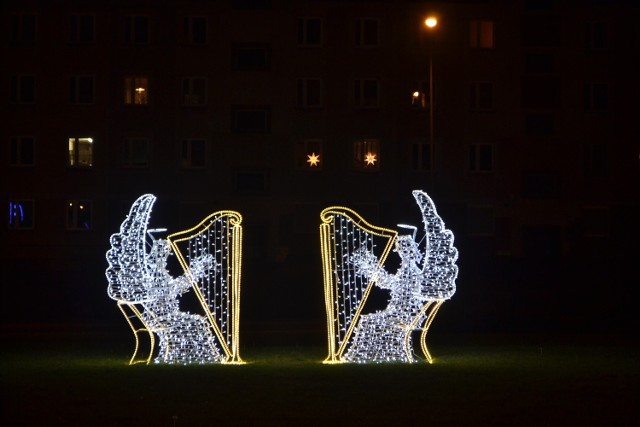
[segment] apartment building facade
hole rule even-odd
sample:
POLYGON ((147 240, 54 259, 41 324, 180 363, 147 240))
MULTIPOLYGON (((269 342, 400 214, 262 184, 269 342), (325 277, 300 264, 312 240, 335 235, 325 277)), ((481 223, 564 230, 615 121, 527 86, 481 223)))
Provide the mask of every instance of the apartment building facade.
MULTIPOLYGON (((146 192, 159 197, 151 222, 174 231, 190 227, 213 210, 232 209, 242 212, 246 229, 245 259, 247 287, 268 287, 270 298, 285 298, 299 286, 321 287, 318 235, 319 211, 330 205, 346 205, 359 211, 373 223, 389 227, 401 222, 421 222, 410 193, 418 187, 430 193, 462 248, 462 260, 472 266, 510 259, 620 256, 636 248, 640 168, 633 38, 638 7, 631 3, 500 1, 216 1, 56 2, 35 0, 3 3, 2 78, 0 92, 4 113, 0 130, 3 221, 0 231, 4 268, 37 287, 44 278, 59 283, 60 295, 74 294, 78 280, 100 283, 109 235, 116 231, 133 200, 146 192), (429 14, 437 17, 438 25, 430 30, 422 23, 429 14)), ((309 303, 319 312, 322 302, 309 290, 301 303, 286 302, 301 314, 309 303)), ((268 293, 256 290, 255 305, 268 293)))

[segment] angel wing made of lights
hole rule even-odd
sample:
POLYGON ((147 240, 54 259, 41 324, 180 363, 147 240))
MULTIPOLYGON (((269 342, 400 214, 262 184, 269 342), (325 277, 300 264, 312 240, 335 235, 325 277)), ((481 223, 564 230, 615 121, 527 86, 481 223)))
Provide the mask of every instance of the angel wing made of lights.
POLYGON ((154 291, 145 285, 145 279, 148 275, 148 253, 146 249, 145 237, 152 209, 157 197, 150 194, 145 194, 137 199, 131 207, 129 213, 121 225, 119 233, 113 234, 110 238, 111 249, 107 252, 106 256, 109 266, 105 272, 108 282, 108 295, 116 301, 136 304, 155 299, 154 291))
POLYGON ((454 245, 454 236, 452 232, 445 228, 444 222, 438 214, 432 199, 424 192, 420 190, 414 190, 412 193, 421 211, 425 234, 425 246, 422 271, 423 275, 422 295, 426 296, 425 304, 408 327, 404 342, 405 352, 409 360, 413 360, 411 337, 411 331, 421 328, 420 341, 420 346, 426 360, 431 363, 433 359, 426 344, 426 337, 430 327, 441 305, 455 293, 456 287, 455 281, 458 274, 458 268, 456 264, 458 257, 458 252, 454 245))

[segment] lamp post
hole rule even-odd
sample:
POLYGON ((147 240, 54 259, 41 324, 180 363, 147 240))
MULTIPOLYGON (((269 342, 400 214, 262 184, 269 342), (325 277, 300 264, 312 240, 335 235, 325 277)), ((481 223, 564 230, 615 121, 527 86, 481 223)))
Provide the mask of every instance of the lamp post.
MULTIPOLYGON (((433 110, 434 104, 433 81, 433 74, 432 43, 430 43, 429 54, 429 140, 430 160, 432 168, 432 171, 435 170, 435 154, 434 131, 434 114, 433 110)), ((425 19, 424 24, 429 30, 433 30, 437 26, 438 22, 435 17, 430 16, 425 19)))

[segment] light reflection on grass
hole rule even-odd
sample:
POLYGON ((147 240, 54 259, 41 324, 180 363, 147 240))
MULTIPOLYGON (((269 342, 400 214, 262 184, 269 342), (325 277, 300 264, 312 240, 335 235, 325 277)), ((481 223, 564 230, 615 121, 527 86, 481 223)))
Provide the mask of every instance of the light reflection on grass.
POLYGON ((636 398, 638 394, 638 347, 622 345, 603 346, 595 343, 565 344, 561 342, 476 341, 472 342, 432 343, 435 364, 322 365, 325 352, 322 347, 249 347, 242 353, 247 365, 192 365, 188 366, 142 365, 127 366, 129 349, 92 347, 88 350, 66 345, 28 345, 11 349, 0 356, 5 425, 79 425, 89 422, 93 425, 171 425, 177 415, 176 425, 347 425, 386 425, 402 423, 439 425, 478 424, 556 425, 565 423, 589 425, 625 423, 639 419, 636 398))

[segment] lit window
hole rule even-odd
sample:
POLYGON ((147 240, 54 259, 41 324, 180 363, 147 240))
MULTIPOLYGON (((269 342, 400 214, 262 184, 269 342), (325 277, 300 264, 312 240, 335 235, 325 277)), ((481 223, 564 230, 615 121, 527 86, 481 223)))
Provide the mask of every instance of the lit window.
POLYGON ((297 106, 303 108, 307 108, 322 107, 322 79, 297 79, 297 106))
POLYGON ((609 107, 609 85, 602 83, 589 83, 584 85, 584 110, 587 112, 600 112, 607 111, 609 107))
POLYGON ((469 172, 489 172, 493 171, 493 146, 490 144, 471 144, 469 148, 469 172))
POLYGON ((242 71, 258 71, 267 70, 270 66, 270 62, 271 56, 269 47, 265 45, 238 45, 234 47, 234 69, 242 71))
POLYGON ((489 82, 476 82, 471 85, 470 90, 470 108, 473 110, 489 110, 493 109, 493 84, 489 82))
POLYGON ((203 45, 207 43, 208 31, 208 22, 206 17, 202 16, 189 16, 183 18, 183 35, 185 44, 198 45, 203 45))
POLYGON ((125 90, 124 97, 124 101, 126 105, 147 105, 149 96, 148 91, 148 78, 143 76, 127 76, 124 80, 124 86, 125 90))
POLYGON ((585 47, 588 49, 604 49, 608 47, 607 34, 607 27, 606 23, 602 22, 590 22, 585 24, 585 47))
POLYGON ((34 229, 34 202, 31 200, 9 200, 9 210, 8 227, 11 229, 34 229))
POLYGON ((125 138, 124 141, 123 148, 122 165, 126 167, 146 167, 148 164, 148 138, 125 138))
POLYGON ((262 133, 270 131, 270 126, 271 116, 269 108, 262 108, 258 107, 254 108, 250 107, 236 107, 233 111, 233 131, 239 133, 262 133))
POLYGON ((70 43, 86 44, 93 43, 95 38, 95 17, 92 15, 87 15, 81 14, 75 15, 75 14, 71 16, 70 25, 70 43))
POLYGON ((36 14, 21 13, 12 16, 11 23, 11 38, 12 42, 22 44, 30 44, 36 41, 36 14))
POLYGON ((149 43, 149 17, 147 16, 134 15, 125 17, 125 30, 124 39, 125 43, 136 44, 145 44, 149 43))
POLYGON ((93 138, 87 137, 75 137, 68 139, 69 161, 69 166, 74 167, 93 167, 93 138))
MULTIPOLYGON (((424 110, 428 110, 430 107, 431 98, 430 94, 429 81, 425 80, 413 81, 410 89, 411 99, 411 107, 414 109, 424 110)), ((435 84, 434 86, 434 94, 435 92, 435 84)))
POLYGON ((91 230, 91 202, 86 200, 71 200, 67 202, 67 230, 91 230))
POLYGON ((298 45, 308 47, 319 47, 322 43, 322 29, 323 31, 322 20, 319 18, 298 18, 298 45))
POLYGON ((14 137, 10 139, 10 165, 15 166, 32 166, 34 163, 34 151, 35 141, 33 137, 14 137))
POLYGON ((296 164, 296 169, 310 171, 322 171, 324 161, 323 150, 323 140, 313 139, 306 140, 298 141, 296 145, 296 154, 295 158, 296 164))
POLYGON ((376 79, 357 79, 354 84, 354 96, 355 106, 361 108, 377 108, 379 105, 379 81, 376 79))
POLYGON ((417 171, 428 171, 432 170, 432 159, 431 144, 423 143, 413 143, 412 146, 412 156, 411 158, 412 170, 417 171))
POLYGON ((70 80, 70 102, 77 105, 88 104, 92 104, 94 101, 94 76, 81 76, 72 76, 70 80))
POLYGON ((356 19, 355 30, 355 45, 361 47, 374 47, 379 45, 379 21, 376 19, 368 18, 356 19))
POLYGON ((10 102, 14 103, 21 104, 31 104, 35 102, 36 79, 34 75, 17 75, 12 77, 11 84, 10 102))
POLYGON ((204 168, 206 165, 206 144, 204 139, 187 139, 181 141, 181 166, 184 168, 204 168))
POLYGON ((207 104, 207 79, 203 77, 187 77, 182 79, 182 102, 184 106, 203 106, 207 104))
POLYGON ((379 140, 360 140, 354 142, 354 168, 358 170, 379 170, 380 159, 379 140))
POLYGON ((494 48, 494 36, 493 21, 478 20, 470 21, 470 48, 494 48))

